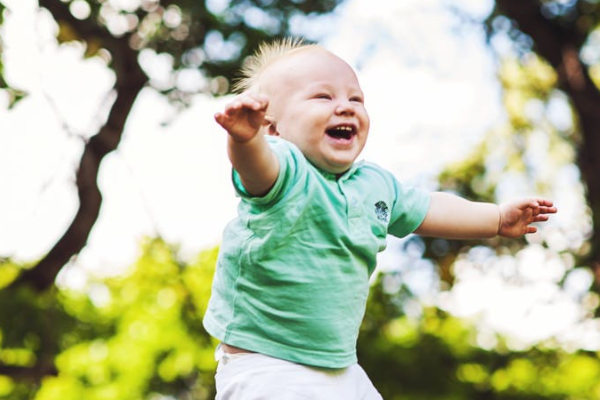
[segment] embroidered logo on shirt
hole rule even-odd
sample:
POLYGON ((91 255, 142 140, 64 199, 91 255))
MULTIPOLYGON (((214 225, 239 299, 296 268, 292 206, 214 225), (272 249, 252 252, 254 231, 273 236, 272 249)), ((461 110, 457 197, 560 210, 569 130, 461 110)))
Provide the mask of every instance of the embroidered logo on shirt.
POLYGON ((382 201, 378 201, 375 205, 375 212, 379 220, 384 222, 388 222, 389 218, 389 209, 386 203, 382 201))

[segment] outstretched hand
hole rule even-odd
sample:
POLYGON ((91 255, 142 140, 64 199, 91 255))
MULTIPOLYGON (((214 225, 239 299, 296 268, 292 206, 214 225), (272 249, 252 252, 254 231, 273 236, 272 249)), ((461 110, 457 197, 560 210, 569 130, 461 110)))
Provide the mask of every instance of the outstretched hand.
POLYGON ((247 142, 256 136, 262 126, 268 123, 265 117, 268 104, 268 99, 263 96, 245 93, 235 98, 232 102, 226 105, 224 111, 215 114, 215 120, 228 132, 232 139, 238 142, 247 142))
POLYGON ((509 238, 516 238, 525 234, 537 232, 537 228, 530 225, 533 223, 547 221, 549 218, 549 214, 557 213, 557 209, 550 200, 535 198, 527 198, 500 204, 499 208, 500 212, 500 221, 498 235, 509 238))

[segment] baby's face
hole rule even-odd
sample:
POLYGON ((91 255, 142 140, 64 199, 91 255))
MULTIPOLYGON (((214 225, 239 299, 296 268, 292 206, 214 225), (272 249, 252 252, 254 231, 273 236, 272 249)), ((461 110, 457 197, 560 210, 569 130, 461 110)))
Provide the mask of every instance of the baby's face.
POLYGON ((269 133, 278 135, 295 144, 313 165, 325 171, 336 174, 341 174, 349 169, 364 147, 368 134, 370 121, 364 105, 364 97, 355 73, 348 64, 336 56, 320 48, 302 50, 277 61, 264 72, 260 79, 261 86, 269 98, 268 117, 272 123, 269 133))

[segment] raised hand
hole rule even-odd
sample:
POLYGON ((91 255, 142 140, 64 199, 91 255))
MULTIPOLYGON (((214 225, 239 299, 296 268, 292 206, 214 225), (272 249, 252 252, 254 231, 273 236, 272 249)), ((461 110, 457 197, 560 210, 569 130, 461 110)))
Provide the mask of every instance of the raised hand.
POLYGON ((238 96, 230 103, 226 105, 224 111, 215 114, 215 119, 229 134, 233 140, 243 143, 249 141, 257 135, 263 125, 267 125, 266 112, 268 105, 268 100, 266 97, 249 93, 245 93, 238 96))
POLYGON ((500 212, 500 221, 498 235, 509 238, 514 238, 519 237, 525 234, 537 232, 537 228, 530 225, 533 223, 546 221, 550 218, 548 214, 556 213, 557 209, 550 200, 536 198, 527 198, 500 204, 499 208, 500 212))

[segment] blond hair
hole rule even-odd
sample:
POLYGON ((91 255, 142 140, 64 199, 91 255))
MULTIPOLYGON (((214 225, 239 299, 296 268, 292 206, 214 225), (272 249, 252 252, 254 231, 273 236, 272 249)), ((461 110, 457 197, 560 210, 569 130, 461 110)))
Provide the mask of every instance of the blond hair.
POLYGON ((276 61, 300 50, 305 49, 318 47, 318 44, 308 43, 303 38, 286 38, 276 40, 272 42, 265 42, 260 45, 253 55, 246 58, 240 70, 240 78, 233 84, 233 91, 240 93, 248 90, 256 86, 260 76, 266 69, 276 61))

